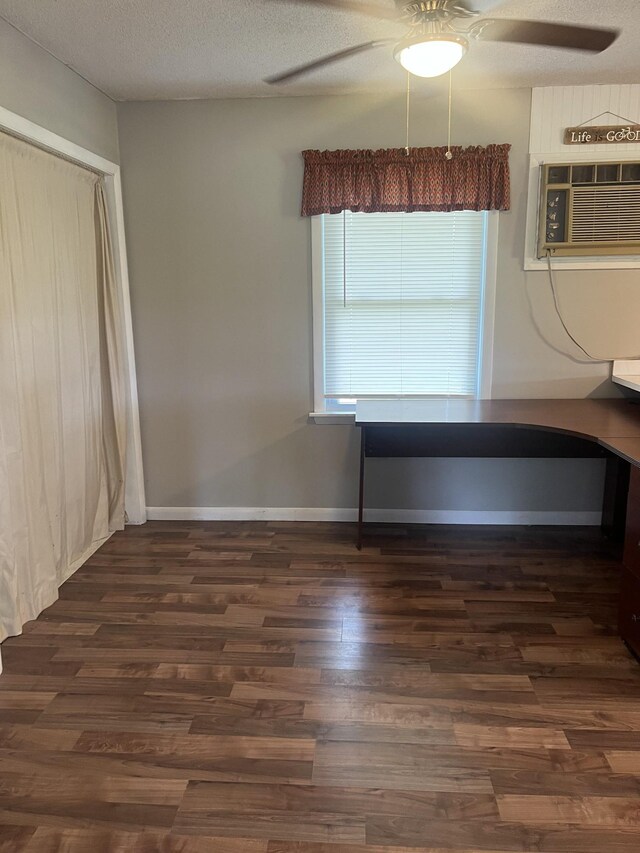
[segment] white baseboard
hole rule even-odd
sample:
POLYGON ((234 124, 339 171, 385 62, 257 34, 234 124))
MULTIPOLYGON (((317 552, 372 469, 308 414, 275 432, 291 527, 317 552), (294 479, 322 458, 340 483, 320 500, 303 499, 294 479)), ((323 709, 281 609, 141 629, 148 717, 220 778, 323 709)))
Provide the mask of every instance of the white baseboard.
MULTIPOLYGON (((598 526, 601 522, 601 513, 588 511, 478 511, 444 510, 368 509, 365 512, 365 521, 454 525, 507 525, 566 526, 598 526)), ((148 520, 251 521, 255 520, 278 521, 311 521, 352 522, 357 520, 356 508, 274 507, 147 507, 148 520)))

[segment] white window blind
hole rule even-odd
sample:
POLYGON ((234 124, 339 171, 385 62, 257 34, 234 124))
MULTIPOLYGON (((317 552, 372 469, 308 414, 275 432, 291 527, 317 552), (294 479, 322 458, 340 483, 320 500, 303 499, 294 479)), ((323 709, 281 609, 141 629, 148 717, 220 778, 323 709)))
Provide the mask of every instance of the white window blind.
POLYGON ((324 398, 409 395, 474 396, 478 393, 481 343, 482 312, 487 234, 487 213, 465 211, 449 213, 399 213, 326 215, 322 217, 324 329, 324 398))

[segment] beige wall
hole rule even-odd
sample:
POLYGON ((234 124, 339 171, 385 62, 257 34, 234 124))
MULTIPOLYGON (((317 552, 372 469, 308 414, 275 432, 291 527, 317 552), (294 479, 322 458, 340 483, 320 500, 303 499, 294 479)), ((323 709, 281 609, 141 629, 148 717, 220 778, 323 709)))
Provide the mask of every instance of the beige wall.
MULTIPOLYGON (((312 361, 310 290, 310 223, 299 216, 302 170, 301 149, 398 147, 404 143, 404 104, 401 96, 288 98, 124 104, 118 106, 148 501, 150 506, 349 507, 356 503, 357 432, 353 427, 310 425, 312 361)), ((615 395, 607 365, 581 364, 558 350, 571 348, 554 316, 545 274, 522 272, 530 90, 458 93, 455 98, 454 141, 461 144, 512 143, 513 211, 501 215, 495 342, 494 397, 615 395)), ((592 461, 470 460, 423 460, 418 464, 376 463, 370 486, 373 505, 465 510, 598 510, 603 465, 592 461)), ((634 293, 635 273, 569 273, 559 283, 569 318, 593 348, 620 342, 632 346, 640 297, 634 293), (609 338, 597 340, 604 324, 609 338)), ((413 144, 441 144, 446 137, 444 92, 437 97, 416 97, 413 109, 413 144)))
POLYGON ((115 103, 41 48, 0 18, 0 105, 114 162, 118 162, 117 116, 115 103))

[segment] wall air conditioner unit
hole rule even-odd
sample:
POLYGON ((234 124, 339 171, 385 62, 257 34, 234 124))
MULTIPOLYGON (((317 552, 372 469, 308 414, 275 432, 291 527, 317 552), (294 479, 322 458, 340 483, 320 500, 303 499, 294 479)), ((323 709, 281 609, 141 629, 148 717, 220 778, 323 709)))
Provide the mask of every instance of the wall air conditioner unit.
POLYGON ((640 162, 601 163, 547 164, 542 166, 539 225, 538 258, 544 258, 549 253, 555 257, 572 256, 640 255, 640 162))

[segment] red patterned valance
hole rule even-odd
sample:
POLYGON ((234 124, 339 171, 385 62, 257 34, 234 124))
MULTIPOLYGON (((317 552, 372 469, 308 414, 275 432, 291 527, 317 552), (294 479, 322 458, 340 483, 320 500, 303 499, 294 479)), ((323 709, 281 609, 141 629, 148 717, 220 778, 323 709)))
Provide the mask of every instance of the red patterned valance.
POLYGON ((412 148, 408 155, 404 149, 373 150, 303 151, 305 164, 302 209, 302 216, 310 216, 325 213, 336 214, 346 210, 357 212, 398 212, 476 210, 508 210, 510 206, 509 144, 452 149, 452 159, 446 159, 446 148, 412 148))

